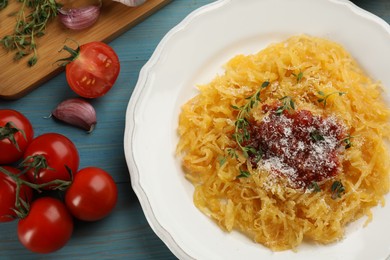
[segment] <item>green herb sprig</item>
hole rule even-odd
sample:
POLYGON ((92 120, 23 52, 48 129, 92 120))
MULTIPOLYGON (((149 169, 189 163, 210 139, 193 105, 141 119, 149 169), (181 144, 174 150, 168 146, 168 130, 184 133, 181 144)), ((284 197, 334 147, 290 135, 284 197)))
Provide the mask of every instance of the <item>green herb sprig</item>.
POLYGON ((233 148, 227 148, 227 152, 230 157, 233 158, 238 159, 239 157, 236 150, 233 148))
MULTIPOLYGON (((249 154, 254 155, 255 162, 257 162, 261 159, 262 155, 262 151, 258 150, 251 146, 247 146, 243 145, 243 142, 250 140, 250 134, 249 130, 250 124, 248 118, 251 111, 261 101, 260 96, 261 91, 269 85, 269 81, 265 81, 256 92, 252 95, 244 98, 249 101, 240 107, 232 105, 232 108, 239 111, 235 123, 235 131, 233 137, 242 153, 245 158, 249 158, 249 154)), ((238 159, 239 155, 236 149, 230 147, 226 149, 227 153, 231 158, 238 159)), ((240 169, 240 173, 236 178, 250 177, 250 172, 240 169)), ((220 157, 218 159, 220 166, 224 165, 227 161, 226 157, 220 157)))
POLYGON ((338 91, 332 92, 328 94, 326 94, 322 91, 318 91, 318 93, 320 96, 321 97, 316 100, 320 103, 322 103, 324 108, 326 107, 328 98, 332 95, 337 94, 340 96, 342 96, 346 94, 346 92, 340 92, 338 91))
MULTIPOLYGON (((237 119, 235 123, 235 131, 233 135, 234 138, 241 151, 243 152, 245 158, 249 157, 249 152, 254 154, 257 156, 261 156, 258 151, 252 147, 248 146, 243 146, 242 143, 249 140, 250 138, 249 128, 250 124, 248 120, 249 114, 252 109, 257 106, 260 101, 260 95, 261 91, 269 85, 269 81, 265 81, 257 91, 252 95, 245 99, 249 101, 242 106, 238 107, 233 105, 232 108, 238 110, 239 112, 237 116, 237 119)), ((238 156, 237 155, 233 153, 234 156, 238 156)))
POLYGON ((280 100, 283 102, 283 105, 279 106, 275 112, 278 115, 280 115, 284 112, 283 111, 287 110, 288 111, 295 110, 295 104, 293 100, 290 96, 285 96, 279 99, 280 100))
MULTIPOLYGON (((0 44, 8 51, 15 51, 14 60, 19 60, 26 56, 33 54, 28 60, 28 65, 32 66, 36 64, 38 60, 38 56, 36 39, 45 35, 46 27, 50 20, 57 16, 60 5, 55 2, 55 0, 17 0, 22 4, 17 14, 17 19, 13 34, 7 35, 0 40, 0 44)), ((8 0, 1 0, 1 6, 6 6, 8 0)))
POLYGON ((335 200, 335 199, 340 198, 341 198, 342 194, 345 193, 345 188, 341 182, 342 181, 335 181, 332 183, 331 190, 331 198, 335 200))

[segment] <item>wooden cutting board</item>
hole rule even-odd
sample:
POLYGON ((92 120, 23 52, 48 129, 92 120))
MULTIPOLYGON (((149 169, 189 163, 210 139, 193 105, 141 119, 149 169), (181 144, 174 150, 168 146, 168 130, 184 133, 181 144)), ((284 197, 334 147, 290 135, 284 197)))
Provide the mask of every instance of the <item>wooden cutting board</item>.
MULTIPOLYGON (((92 27, 80 31, 76 31, 65 28, 56 18, 50 22, 46 30, 46 35, 37 39, 38 53, 38 63, 32 67, 27 66, 28 57, 25 57, 17 62, 13 60, 14 52, 8 52, 0 45, 0 99, 18 99, 34 89, 63 70, 63 68, 54 63, 60 58, 64 58, 57 52, 63 47, 65 39, 69 38, 74 40, 81 44, 93 41, 98 41, 109 42, 135 25, 172 0, 148 0, 143 4, 137 7, 129 7, 117 2, 109 0, 104 0, 98 21, 92 27)), ((20 9, 20 4, 16 1, 11 0, 8 7, 0 12, 0 39, 7 35, 12 34, 15 24, 15 17, 9 15, 20 9)))

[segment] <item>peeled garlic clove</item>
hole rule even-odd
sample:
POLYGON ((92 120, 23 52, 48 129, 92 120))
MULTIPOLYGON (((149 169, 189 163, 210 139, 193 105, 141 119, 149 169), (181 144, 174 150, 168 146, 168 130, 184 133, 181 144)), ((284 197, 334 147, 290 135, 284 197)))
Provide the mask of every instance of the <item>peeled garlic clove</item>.
POLYGON ((52 115, 57 119, 64 122, 78 127, 87 130, 89 133, 93 131, 95 126, 97 122, 95 110, 91 104, 85 100, 80 98, 72 98, 62 102, 53 110, 52 115))
POLYGON ((138 6, 144 3, 147 0, 112 0, 118 2, 119 2, 125 5, 130 6, 138 6))

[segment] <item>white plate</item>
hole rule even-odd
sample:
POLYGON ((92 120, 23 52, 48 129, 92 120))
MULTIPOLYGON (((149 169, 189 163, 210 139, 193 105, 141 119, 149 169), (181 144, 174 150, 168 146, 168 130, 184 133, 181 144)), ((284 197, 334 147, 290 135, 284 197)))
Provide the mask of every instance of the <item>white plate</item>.
POLYGON ((207 83, 221 70, 221 66, 236 54, 242 53, 247 54, 257 52, 271 43, 281 41, 292 35, 305 34, 327 38, 342 44, 358 61, 370 76, 383 82, 385 86, 390 87, 390 26, 384 21, 349 2, 342 0, 220 0, 199 9, 192 13, 165 36, 150 59, 141 71, 139 80, 133 93, 127 110, 124 146, 133 188, 139 199, 147 219, 152 228, 178 258, 185 259, 364 259, 386 259, 390 254, 390 205, 374 209, 374 219, 366 228, 362 227, 363 219, 349 226, 344 240, 327 246, 312 244, 304 244, 298 248, 298 252, 286 251, 274 253, 237 232, 225 233, 193 205, 193 187, 184 177, 179 161, 175 156, 175 150, 178 139, 176 132, 181 105, 197 93, 195 86, 202 83, 207 83))

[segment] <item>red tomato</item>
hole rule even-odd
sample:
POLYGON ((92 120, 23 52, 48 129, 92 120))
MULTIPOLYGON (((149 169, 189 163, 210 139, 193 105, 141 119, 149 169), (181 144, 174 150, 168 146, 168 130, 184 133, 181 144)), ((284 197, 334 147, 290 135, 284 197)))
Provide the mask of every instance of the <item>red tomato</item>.
POLYGON ((94 98, 102 96, 110 90, 114 84, 120 72, 120 65, 118 56, 110 46, 102 42, 90 42, 79 47, 76 51, 76 55, 72 54, 74 57, 72 61, 66 65, 66 75, 67 81, 72 90, 82 97, 89 98, 94 98))
POLYGON ((77 172, 79 165, 79 154, 77 149, 73 142, 63 135, 56 133, 47 133, 34 138, 33 140, 27 148, 24 155, 26 161, 33 164, 33 168, 27 171, 26 175, 31 182, 38 184, 46 183, 56 179, 68 181, 71 179, 67 167, 74 173, 77 172), (32 156, 38 156, 44 158, 39 164, 34 166, 32 160, 26 160, 26 158, 30 158, 32 156), (45 166, 45 162, 47 167, 40 168, 40 166, 45 166), (34 171, 38 171, 36 175, 34 171))
MULTIPOLYGON (((15 180, 3 172, 3 170, 3 169, 13 174, 19 174, 20 172, 19 170, 13 167, 9 166, 2 166, 2 170, 0 167, 0 222, 6 222, 14 220, 17 216, 13 209, 15 209, 16 193, 16 188, 17 186, 15 180)), ((20 192, 19 194, 20 198, 26 202, 30 202, 32 198, 32 190, 29 186, 21 185, 20 192)), ((19 178, 26 180, 25 176, 23 175, 19 178)))
POLYGON ((49 197, 42 197, 35 200, 32 204, 29 212, 27 216, 18 222, 17 231, 19 240, 25 247, 34 252, 39 253, 48 253, 53 252, 63 247, 70 239, 73 231, 73 220, 64 204, 59 200, 49 197))
POLYGON ((2 109, 0 112, 0 164, 10 164, 15 162, 19 160, 23 155, 23 153, 31 140, 33 139, 34 133, 33 128, 30 122, 24 115, 17 111, 9 109, 2 109))
POLYGON ((81 170, 74 175, 74 179, 72 184, 68 189, 65 196, 65 203, 72 215, 81 220, 88 221, 95 221, 103 218, 111 212, 115 206, 117 201, 117 187, 112 177, 105 171, 96 167, 88 167, 81 170))

